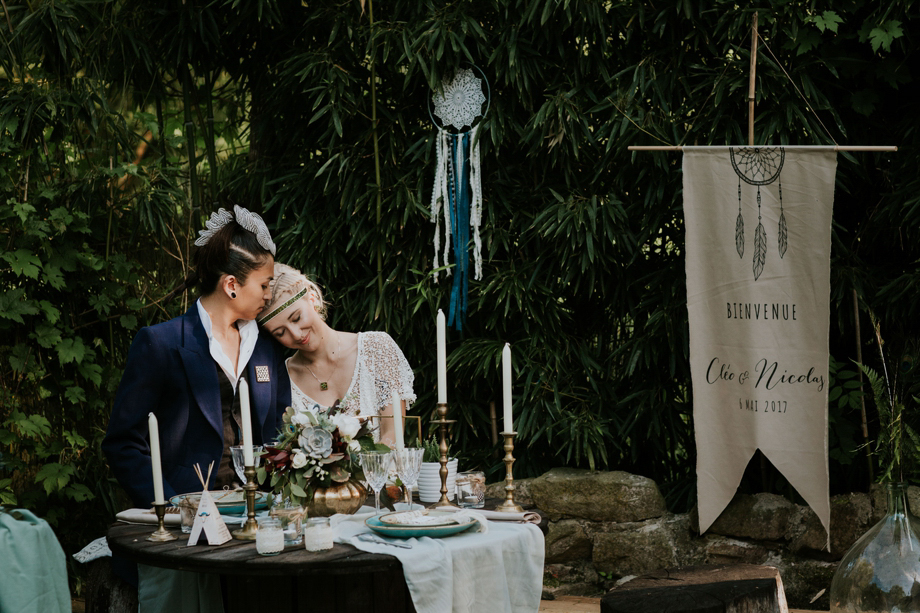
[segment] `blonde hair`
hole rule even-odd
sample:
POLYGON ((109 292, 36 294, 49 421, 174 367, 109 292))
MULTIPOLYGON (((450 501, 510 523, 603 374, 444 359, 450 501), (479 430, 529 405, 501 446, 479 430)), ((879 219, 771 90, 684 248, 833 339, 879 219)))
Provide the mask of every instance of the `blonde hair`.
POLYGON ((324 321, 326 317, 327 304, 323 297, 322 291, 318 285, 298 270, 288 265, 275 261, 273 279, 270 284, 272 294, 269 303, 262 310, 257 318, 260 324, 266 323, 273 317, 289 306, 285 304, 301 294, 307 297, 313 303, 314 309, 324 321))

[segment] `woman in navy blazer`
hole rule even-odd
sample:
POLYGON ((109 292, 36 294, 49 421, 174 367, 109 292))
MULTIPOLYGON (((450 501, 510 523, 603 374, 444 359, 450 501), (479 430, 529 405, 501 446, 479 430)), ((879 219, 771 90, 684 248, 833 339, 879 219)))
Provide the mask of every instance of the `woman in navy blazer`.
MULTIPOLYGON (((268 297, 275 249, 264 223, 257 215, 237 206, 233 214, 223 209, 212 215, 196 244, 195 271, 202 296, 184 315, 163 323, 141 329, 132 343, 102 448, 117 479, 138 507, 148 508, 154 499, 148 432, 148 413, 157 414, 165 497, 202 489, 193 467, 197 462, 206 474, 208 465, 227 457, 226 448, 234 442, 225 440, 227 402, 221 400, 221 377, 237 396, 239 378, 245 377, 249 385, 254 444, 268 443, 276 439, 283 411, 290 403, 290 386, 281 348, 253 322, 268 297)), ((215 486, 216 472, 208 488, 215 486)))

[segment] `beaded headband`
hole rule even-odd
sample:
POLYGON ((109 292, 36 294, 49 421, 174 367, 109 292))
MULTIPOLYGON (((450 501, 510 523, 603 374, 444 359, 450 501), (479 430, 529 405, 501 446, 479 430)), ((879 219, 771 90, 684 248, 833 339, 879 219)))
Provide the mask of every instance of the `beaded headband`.
POLYGON ((285 302, 269 313, 264 317, 257 320, 259 325, 263 325, 290 306, 300 298, 305 295, 308 289, 305 287, 285 302))
POLYGON ((235 205, 233 214, 223 208, 213 213, 206 223, 206 228, 199 231, 199 235, 194 244, 199 247, 204 246, 217 231, 235 218, 238 224, 255 235, 261 247, 276 255, 276 249, 266 224, 258 214, 253 213, 242 207, 235 205))

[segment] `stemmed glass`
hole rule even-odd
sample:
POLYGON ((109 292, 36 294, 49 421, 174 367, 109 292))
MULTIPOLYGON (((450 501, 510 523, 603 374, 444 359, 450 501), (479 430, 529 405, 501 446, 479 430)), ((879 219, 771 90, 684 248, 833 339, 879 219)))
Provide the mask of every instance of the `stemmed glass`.
POLYGON ((379 504, 380 492, 387 480, 389 473, 389 469, 391 458, 391 452, 373 452, 361 452, 359 455, 360 462, 367 482, 374 491, 375 497, 375 506, 376 514, 380 514, 380 508, 379 504))
MULTIPOLYGON (((242 484, 246 484, 247 481, 244 474, 245 467, 244 462, 243 445, 230 446, 235 471, 239 478, 242 484)), ((254 467, 259 468, 261 461, 261 455, 263 451, 263 445, 253 445, 254 467)))
POLYGON ((406 495, 406 501, 410 509, 412 508, 412 488, 417 486, 418 480, 423 458, 424 449, 420 448, 403 448, 405 449, 395 451, 394 453, 398 476, 404 486, 406 495))

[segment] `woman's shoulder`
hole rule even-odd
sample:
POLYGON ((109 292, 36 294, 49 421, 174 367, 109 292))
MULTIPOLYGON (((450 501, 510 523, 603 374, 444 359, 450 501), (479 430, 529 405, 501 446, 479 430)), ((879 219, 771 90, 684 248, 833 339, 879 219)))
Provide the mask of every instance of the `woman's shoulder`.
POLYGON ((366 331, 359 333, 359 353, 365 356, 377 356, 385 358, 391 358, 394 356, 404 359, 404 355, 401 349, 394 339, 388 333, 381 331, 366 331))

